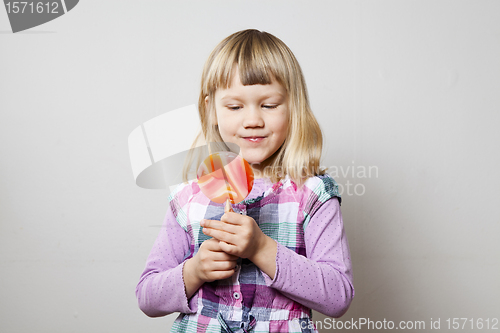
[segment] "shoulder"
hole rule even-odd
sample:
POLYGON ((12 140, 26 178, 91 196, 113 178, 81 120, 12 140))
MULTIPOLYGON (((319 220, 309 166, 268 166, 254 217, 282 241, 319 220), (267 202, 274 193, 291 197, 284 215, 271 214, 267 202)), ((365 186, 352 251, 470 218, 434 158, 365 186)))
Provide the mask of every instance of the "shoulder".
POLYGON ((196 180, 190 180, 189 182, 185 183, 179 183, 172 193, 169 195, 168 200, 170 203, 173 202, 180 204, 186 204, 190 197, 191 197, 195 194, 200 191, 196 180))
POLYGON ((339 187, 335 180, 328 174, 324 174, 310 177, 305 181, 301 187, 298 187, 294 181, 287 175, 284 181, 284 188, 293 188, 295 193, 301 197, 301 201, 304 199, 310 201, 316 201, 325 202, 333 197, 337 197, 340 204, 341 200, 341 196, 339 192, 339 187))
POLYGON ((310 196, 317 201, 324 202, 336 196, 341 204, 341 196, 339 192, 339 188, 336 182, 330 175, 326 173, 327 174, 314 176, 307 179, 304 185, 311 191, 310 196))
POLYGON ((187 228, 187 213, 189 203, 191 202, 193 198, 200 190, 198 184, 196 180, 191 180, 190 182, 184 183, 179 184, 172 193, 168 196, 168 202, 174 216, 180 225, 185 229, 187 228))
POLYGON ((338 186, 334 179, 329 174, 320 175, 311 177, 306 180, 301 188, 296 191, 299 193, 301 203, 302 211, 306 220, 306 221, 317 212, 322 205, 331 199, 336 197, 340 206, 341 198, 339 191, 338 186))

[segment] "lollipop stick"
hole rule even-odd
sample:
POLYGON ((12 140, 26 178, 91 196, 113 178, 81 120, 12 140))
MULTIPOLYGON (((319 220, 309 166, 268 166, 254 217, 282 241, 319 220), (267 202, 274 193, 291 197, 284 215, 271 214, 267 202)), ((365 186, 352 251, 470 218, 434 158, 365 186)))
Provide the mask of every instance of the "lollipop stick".
POLYGON ((229 198, 227 198, 225 208, 225 213, 230 212, 234 212, 230 204, 230 202, 229 198))
MULTIPOLYGON (((221 171, 223 175, 224 180, 226 184, 226 186, 228 197, 226 201, 225 212, 234 212, 230 204, 230 200, 234 202, 234 199, 230 190, 231 189, 229 183, 228 178, 225 171, 225 166, 223 162, 221 165, 221 171)), ((212 157, 210 146, 210 143, 208 146, 211 163, 212 170, 215 170, 215 168, 212 157)))
MULTIPOLYGON (((230 192, 230 189, 227 177, 225 172, 223 163, 221 163, 221 170, 226 186, 228 197, 227 201, 229 201, 229 199, 234 200, 230 192)), ((209 156, 211 165, 211 170, 215 171, 215 165, 213 160, 213 156, 211 152, 210 146, 210 142, 208 145, 209 156)), ((227 202, 226 203, 226 209, 227 211, 227 206, 228 202, 227 202)), ((232 211, 232 210, 233 209, 229 210, 232 211)))
POLYGON ((227 213, 228 205, 230 210, 228 211, 233 211, 230 205, 231 200, 232 201, 234 202, 234 199, 232 194, 230 190, 231 190, 231 188, 225 170, 224 171, 225 166, 223 165, 221 169, 225 183, 226 183, 226 188, 228 197, 226 201, 226 206, 225 210, 227 213))

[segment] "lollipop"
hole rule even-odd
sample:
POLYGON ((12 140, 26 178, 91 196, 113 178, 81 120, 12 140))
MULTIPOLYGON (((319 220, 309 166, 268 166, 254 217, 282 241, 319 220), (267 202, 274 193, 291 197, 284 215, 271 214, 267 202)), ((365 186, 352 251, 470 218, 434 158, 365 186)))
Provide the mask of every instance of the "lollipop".
POLYGON ((254 175, 251 167, 242 157, 232 152, 227 152, 223 151, 214 153, 209 155, 198 168, 197 176, 200 189, 211 201, 218 203, 226 203, 225 211, 232 211, 231 207, 229 203, 235 204, 244 200, 250 192, 253 186, 254 175))

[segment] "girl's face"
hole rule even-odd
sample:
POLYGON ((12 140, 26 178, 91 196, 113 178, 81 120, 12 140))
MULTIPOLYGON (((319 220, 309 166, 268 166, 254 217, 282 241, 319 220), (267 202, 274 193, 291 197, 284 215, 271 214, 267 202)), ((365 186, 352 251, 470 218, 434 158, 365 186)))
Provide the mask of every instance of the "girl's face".
MULTIPOLYGON (((271 157, 281 146, 287 137, 289 110, 286 90, 274 79, 271 84, 265 85, 258 84, 245 86, 241 83, 237 68, 229 89, 217 89, 214 97, 217 122, 220 134, 224 142, 236 143, 240 148, 240 155, 251 164, 254 170, 262 171, 272 161, 271 157)), ((260 173, 256 172, 255 178, 260 178, 260 173)))

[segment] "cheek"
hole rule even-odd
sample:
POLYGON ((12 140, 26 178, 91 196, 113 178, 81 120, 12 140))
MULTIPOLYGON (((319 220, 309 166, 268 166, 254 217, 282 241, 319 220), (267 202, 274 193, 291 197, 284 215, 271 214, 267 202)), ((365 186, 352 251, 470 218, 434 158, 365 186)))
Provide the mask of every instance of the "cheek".
POLYGON ((220 129, 224 127, 225 123, 225 118, 217 108, 214 116, 217 124, 219 128, 220 129))
POLYGON ((234 134, 229 117, 225 117, 220 115, 218 115, 218 129, 221 136, 224 141, 230 142, 233 139, 231 139, 234 134))
POLYGON ((227 133, 230 128, 229 129, 228 122, 228 118, 226 117, 222 117, 218 115, 217 119, 219 130, 222 133, 227 133))
POLYGON ((289 129, 289 124, 287 116, 285 114, 277 120, 275 124, 275 129, 280 132, 280 136, 282 137, 286 137, 289 129))

